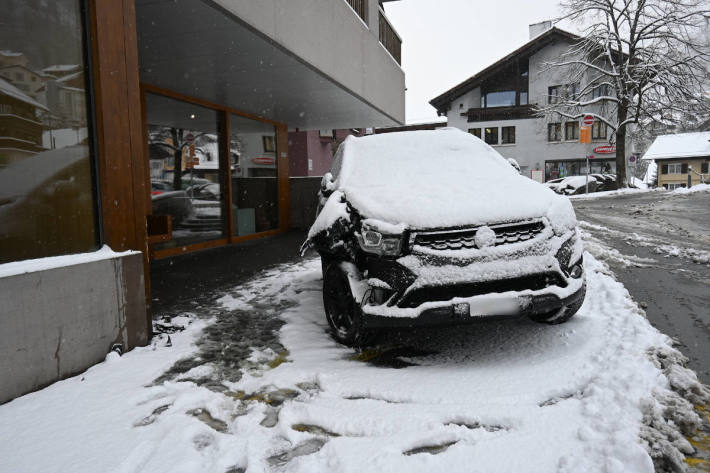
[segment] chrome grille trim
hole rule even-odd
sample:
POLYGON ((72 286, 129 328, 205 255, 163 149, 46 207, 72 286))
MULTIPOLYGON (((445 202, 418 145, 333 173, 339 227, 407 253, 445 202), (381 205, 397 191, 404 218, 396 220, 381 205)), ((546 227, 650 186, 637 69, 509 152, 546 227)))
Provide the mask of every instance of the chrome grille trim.
MULTIPOLYGON (((475 241, 475 234, 481 226, 467 228, 431 231, 412 232, 409 239, 410 247, 417 246, 438 250, 449 250, 472 249, 477 248, 475 241)), ((515 243, 532 239, 541 233, 545 228, 544 222, 540 219, 529 220, 489 225, 496 235, 495 246, 515 243)))

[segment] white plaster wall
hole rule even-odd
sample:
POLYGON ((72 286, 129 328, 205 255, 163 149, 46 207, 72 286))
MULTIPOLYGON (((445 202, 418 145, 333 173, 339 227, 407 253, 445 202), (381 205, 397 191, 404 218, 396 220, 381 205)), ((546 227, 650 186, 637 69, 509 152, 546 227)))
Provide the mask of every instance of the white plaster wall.
POLYGON ((368 22, 363 22, 344 0, 264 0, 254 1, 232 0, 212 0, 311 65, 403 123, 405 116, 404 93, 404 72, 379 42, 378 0, 368 0, 368 22))
MULTIPOLYGON (((517 159, 525 175, 530 175, 530 169, 544 169, 545 161, 580 159, 591 153, 593 148, 608 143, 612 130, 607 130, 607 139, 593 141, 591 145, 581 144, 577 141, 547 142, 547 125, 550 120, 539 118, 477 122, 468 122, 466 116, 461 116, 461 112, 480 107, 480 88, 476 88, 452 100, 448 113, 448 125, 466 131, 471 128, 516 126, 516 143, 493 146, 503 157, 517 159), (459 109, 459 104, 463 104, 463 108, 459 109)), ((547 70, 544 66, 545 62, 552 61, 560 57, 570 45, 564 42, 557 42, 534 54, 530 59, 529 104, 543 104, 547 101, 548 87, 567 83, 566 72, 561 68, 547 70)), ((627 150, 631 153, 631 143, 627 141, 627 150)), ((613 153, 602 157, 613 157, 613 153)), ((564 134, 564 120, 561 127, 564 134)), ((499 141, 502 131, 498 131, 499 141)), ((593 112, 599 111, 589 108, 593 112)))

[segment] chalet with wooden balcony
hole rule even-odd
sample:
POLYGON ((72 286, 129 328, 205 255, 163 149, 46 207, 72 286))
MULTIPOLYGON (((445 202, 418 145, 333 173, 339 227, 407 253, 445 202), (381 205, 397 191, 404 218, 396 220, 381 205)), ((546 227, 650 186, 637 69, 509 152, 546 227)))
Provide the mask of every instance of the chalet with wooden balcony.
MULTIPOLYGON (((513 158, 520 164, 522 173, 540 181, 583 173, 586 165, 585 155, 589 154, 588 145, 579 144, 579 123, 572 120, 553 122, 536 114, 536 105, 548 104, 561 94, 576 93, 580 84, 567 84, 562 73, 545 66, 567 51, 579 39, 576 35, 551 26, 550 21, 529 26, 530 39, 524 45, 430 101, 440 116, 446 116, 449 125, 471 133, 488 143, 506 158, 513 158)), ((591 163, 591 172, 612 172, 615 168, 613 154, 599 154, 591 163)), ((604 125, 596 121, 592 130, 593 148, 607 143, 610 136, 604 125)))

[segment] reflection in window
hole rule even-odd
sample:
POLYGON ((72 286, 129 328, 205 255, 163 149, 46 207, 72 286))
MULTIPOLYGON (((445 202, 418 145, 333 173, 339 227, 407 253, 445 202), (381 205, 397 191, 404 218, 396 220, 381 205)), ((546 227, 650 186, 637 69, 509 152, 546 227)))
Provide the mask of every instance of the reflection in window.
POLYGON ((591 139, 606 139, 607 135, 607 128, 605 124, 600 121, 595 121, 592 126, 591 135, 591 139))
POLYGON ((500 92, 490 92, 485 95, 485 107, 488 108, 500 107, 509 106, 514 106, 516 103, 516 91, 502 91, 500 92))
POLYGON ((3 23, 12 27, 0 28, 0 223, 0 263, 49 256, 90 251, 97 248, 96 215, 91 164, 90 134, 87 118, 87 92, 83 37, 83 20, 79 1, 61 1, 61 7, 36 0, 9 0, 9 5, 3 5, 3 23))
POLYGON ((501 127, 501 144, 513 144, 516 142, 515 135, 515 126, 510 126, 506 127, 501 127))
POLYGON ((475 136, 480 139, 481 137, 481 128, 472 128, 468 129, 468 133, 469 133, 475 136))
POLYGON ((217 111, 169 98, 148 93, 146 97, 146 105, 148 125, 152 212, 153 216, 170 218, 172 232, 167 235, 166 241, 157 245, 157 249, 186 245, 225 237, 226 222, 223 214, 224 204, 222 186, 224 171, 220 162, 220 150, 219 115, 217 111))
POLYGON ((548 123, 548 141, 551 142, 561 141, 562 139, 561 127, 561 123, 548 123))
POLYGON ((498 144, 498 130, 497 126, 492 128, 485 128, 485 142, 490 145, 494 145, 498 144))
POLYGON ((579 122, 575 121, 565 122, 565 140, 579 140, 579 122))
POLYGON ((278 228, 278 200, 277 155, 275 126, 232 114, 230 118, 230 146, 239 156, 239 165, 232 170, 232 207, 235 235, 240 236, 271 230, 278 228))

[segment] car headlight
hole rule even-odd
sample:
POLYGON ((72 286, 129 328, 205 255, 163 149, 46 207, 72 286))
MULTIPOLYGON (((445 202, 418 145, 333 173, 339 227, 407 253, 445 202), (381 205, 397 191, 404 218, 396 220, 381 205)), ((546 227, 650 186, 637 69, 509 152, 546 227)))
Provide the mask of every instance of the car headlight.
POLYGON ((570 201, 567 197, 562 197, 560 196, 555 199, 550 206, 547 213, 547 218, 555 235, 562 236, 576 228, 577 222, 573 207, 570 201))
POLYGON ((383 256, 396 256, 400 255, 402 248, 402 243, 403 239, 402 235, 393 235, 383 234, 375 230, 369 229, 363 229, 362 233, 357 233, 357 237, 359 244, 363 251, 383 256))

